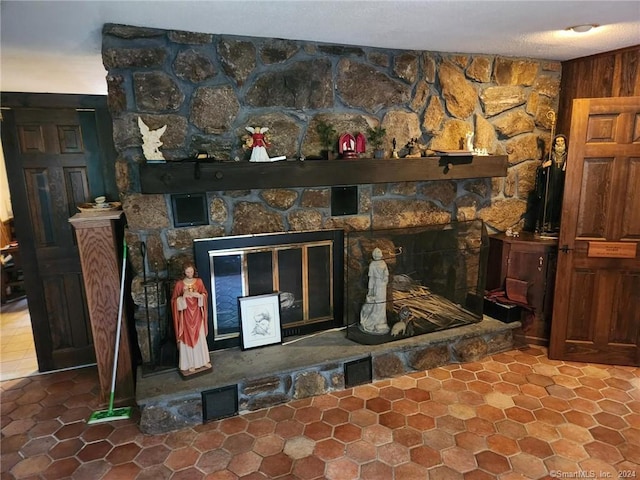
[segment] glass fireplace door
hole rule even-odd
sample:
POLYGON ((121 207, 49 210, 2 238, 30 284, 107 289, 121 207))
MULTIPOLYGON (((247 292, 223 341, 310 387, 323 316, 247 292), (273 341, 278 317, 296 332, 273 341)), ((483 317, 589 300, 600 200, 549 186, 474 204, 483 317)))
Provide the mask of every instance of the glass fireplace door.
POLYGON ((280 312, 283 336, 306 333, 312 325, 334 320, 334 240, 323 240, 314 242, 296 243, 208 251, 208 268, 211 299, 211 324, 210 341, 219 342, 239 338, 240 326, 238 307, 238 298, 276 292, 280 293, 280 312))

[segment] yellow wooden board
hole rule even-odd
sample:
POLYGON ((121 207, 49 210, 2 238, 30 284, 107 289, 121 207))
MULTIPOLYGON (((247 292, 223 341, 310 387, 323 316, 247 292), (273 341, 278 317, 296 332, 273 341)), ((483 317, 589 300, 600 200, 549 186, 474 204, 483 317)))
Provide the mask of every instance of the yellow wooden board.
POLYGON ((612 242, 590 241, 588 245, 588 257, 628 258, 636 258, 637 243, 633 242, 612 242))

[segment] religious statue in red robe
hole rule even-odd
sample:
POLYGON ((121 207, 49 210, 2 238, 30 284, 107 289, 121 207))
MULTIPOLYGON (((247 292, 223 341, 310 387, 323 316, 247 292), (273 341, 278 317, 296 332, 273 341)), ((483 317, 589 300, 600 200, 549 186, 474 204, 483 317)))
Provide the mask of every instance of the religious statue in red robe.
POLYGON ((201 370, 211 368, 211 362, 206 337, 208 331, 207 314, 207 301, 208 293, 202 280, 196 276, 195 266, 190 261, 184 264, 184 277, 176 282, 171 299, 173 317, 179 357, 179 369, 183 375, 189 375, 201 370))

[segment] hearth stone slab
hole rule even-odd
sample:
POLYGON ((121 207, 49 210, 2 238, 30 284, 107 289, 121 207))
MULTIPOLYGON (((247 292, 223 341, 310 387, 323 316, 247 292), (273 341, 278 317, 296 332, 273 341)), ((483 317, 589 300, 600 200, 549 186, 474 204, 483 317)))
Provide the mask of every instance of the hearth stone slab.
POLYGON ((344 330, 335 330, 300 338, 286 338, 284 344, 244 351, 235 348, 211 353, 213 372, 184 381, 176 369, 151 376, 144 377, 138 372, 136 400, 142 411, 140 427, 144 433, 158 434, 202 423, 201 392, 237 383, 240 412, 256 410, 292 400, 344 389, 344 363, 371 356, 373 369, 373 381, 453 363, 475 361, 492 354, 514 348, 513 331, 521 326, 520 322, 506 323, 485 316, 482 322, 378 345, 361 345, 346 338, 344 330))

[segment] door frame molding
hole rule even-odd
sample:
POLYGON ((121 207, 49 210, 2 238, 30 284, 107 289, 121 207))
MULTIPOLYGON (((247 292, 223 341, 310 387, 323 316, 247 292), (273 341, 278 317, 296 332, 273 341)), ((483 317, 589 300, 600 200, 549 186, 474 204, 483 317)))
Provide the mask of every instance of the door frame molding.
POLYGON ((96 109, 107 108, 107 96, 97 95, 56 94, 42 93, 1 92, 0 92, 0 99, 2 107, 17 108, 81 108, 96 109))

